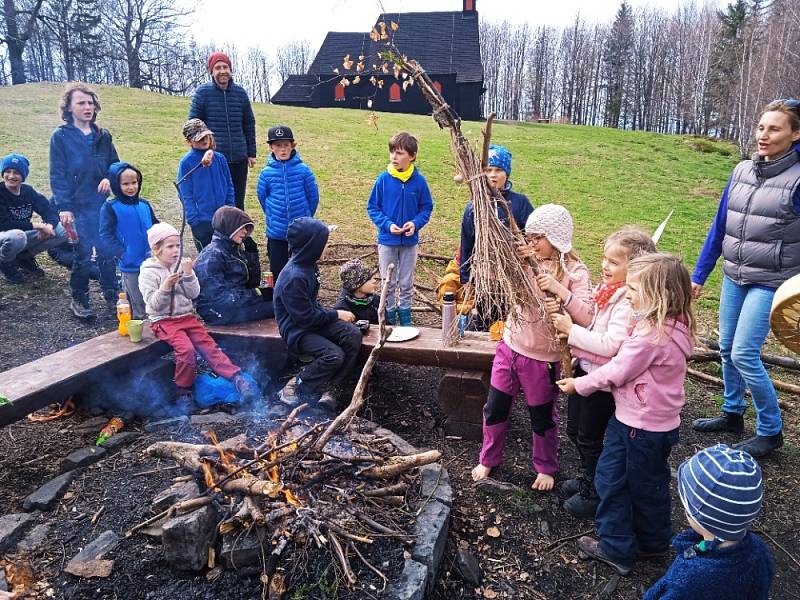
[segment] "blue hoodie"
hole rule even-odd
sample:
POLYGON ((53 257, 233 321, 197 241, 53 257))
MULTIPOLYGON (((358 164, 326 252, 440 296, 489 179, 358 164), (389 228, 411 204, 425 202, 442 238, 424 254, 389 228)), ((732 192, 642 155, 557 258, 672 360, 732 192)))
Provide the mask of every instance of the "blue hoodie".
POLYGON ((110 165, 120 160, 109 132, 92 124, 92 133, 89 137, 71 123, 57 127, 51 136, 49 157, 50 167, 50 186, 59 211, 70 211, 74 213, 98 210, 105 199, 105 194, 98 192, 97 188, 102 179, 107 178, 110 165))
POLYGON ((265 213, 267 224, 267 237, 276 240, 287 240, 287 232, 290 223, 297 218, 314 216, 319 203, 319 193, 316 181, 312 171, 302 160, 298 152, 294 149, 289 159, 285 161, 278 160, 271 152, 266 165, 260 174, 257 186, 257 196, 265 213))
POLYGON ((183 203, 187 221, 191 227, 200 222, 210 222, 217 209, 224 205, 235 206, 234 189, 228 162, 223 154, 215 151, 213 161, 209 167, 199 167, 182 182, 183 177, 199 164, 206 151, 192 148, 184 155, 179 164, 178 175, 180 198, 183 203))
POLYGON ((418 244, 419 230, 428 223, 433 209, 433 201, 426 180, 417 168, 405 184, 387 171, 382 172, 376 180, 367 203, 367 213, 378 229, 378 244, 390 246, 412 246, 418 244), (408 221, 414 221, 416 230, 413 236, 398 235, 390 233, 391 224, 401 227, 408 221))
POLYGON ((309 217, 303 217, 293 221, 289 226, 287 235, 291 256, 287 264, 281 272, 274 291, 274 310, 280 333, 291 351, 298 352, 298 344, 303 335, 312 332, 332 323, 339 318, 336 310, 324 308, 317 299, 320 283, 317 263, 321 256, 329 237, 328 227, 320 221, 309 217))
POLYGON ((109 169, 109 178, 114 197, 105 201, 101 208, 99 224, 100 243, 106 253, 119 259, 119 267, 121 272, 138 273, 141 265, 151 255, 147 237, 147 230, 158 221, 149 202, 139 197, 138 191, 134 197, 125 196, 120 189, 120 177, 123 171, 130 169, 137 172, 140 190, 142 183, 142 176, 138 169, 126 162, 116 162, 109 169))

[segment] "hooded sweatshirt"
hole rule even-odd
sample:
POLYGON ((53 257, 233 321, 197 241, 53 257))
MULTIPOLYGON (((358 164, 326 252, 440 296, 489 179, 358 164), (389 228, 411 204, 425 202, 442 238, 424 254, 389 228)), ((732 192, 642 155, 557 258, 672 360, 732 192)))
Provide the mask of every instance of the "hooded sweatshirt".
POLYGON ((212 221, 214 232, 211 243, 200 252, 195 265, 195 269, 201 289, 197 304, 198 313, 208 322, 227 322, 227 317, 251 305, 262 304, 265 300, 254 291, 260 281, 260 267, 256 247, 254 253, 245 250, 245 244, 236 244, 230 239, 231 235, 244 226, 249 226, 252 230, 253 224, 248 215, 240 210, 231 208, 218 210, 212 221))
POLYGON ((200 294, 200 286, 194 271, 188 278, 181 274, 172 291, 164 291, 160 289, 163 282, 171 273, 170 269, 159 262, 154 256, 147 259, 142 263, 138 280, 140 289, 146 305, 146 313, 151 323, 166 319, 183 317, 194 313, 192 301, 200 294))
POLYGON ((15 229, 26 231, 33 231, 32 216, 34 212, 38 214, 44 222, 51 224, 55 227, 59 222, 59 215, 51 206, 46 197, 39 193, 32 186, 22 183, 19 195, 12 194, 6 187, 4 182, 0 182, 0 232, 15 229))
POLYGON ((184 155, 179 164, 178 175, 180 198, 183 203, 187 221, 191 227, 200 222, 210 222, 216 210, 224 205, 234 206, 234 189, 228 162, 222 152, 215 152, 212 163, 207 167, 198 166, 206 151, 192 148, 184 155), (187 173, 197 167, 189 176, 187 173))
POLYGON ((336 310, 324 308, 317 299, 320 285, 317 263, 327 243, 329 234, 327 226, 319 220, 304 217, 295 220, 289 226, 287 235, 291 256, 286 266, 281 272, 274 291, 274 307, 280 333, 292 352, 298 352, 298 344, 303 335, 313 332, 336 321, 339 317, 336 310))
POLYGON ((692 351, 692 339, 687 327, 679 321, 667 320, 664 326, 664 331, 660 337, 656 330, 641 323, 634 328, 631 334, 622 344, 617 354, 607 363, 585 376, 575 379, 575 389, 584 398, 601 389, 611 389, 616 403, 615 417, 629 427, 655 432, 671 431, 680 425, 680 413, 685 402, 684 382, 687 370, 687 360, 692 351))
POLYGON ((109 179, 114 197, 105 201, 101 208, 99 224, 100 242, 107 253, 118 258, 120 271, 132 273, 138 272, 142 262, 150 256, 150 249, 147 238, 147 230, 158 222, 150 203, 139 197, 138 193, 134 196, 125 196, 120 189, 120 178, 123 171, 129 169, 137 172, 140 190, 142 183, 142 173, 130 164, 125 162, 113 163, 109 169, 109 179))

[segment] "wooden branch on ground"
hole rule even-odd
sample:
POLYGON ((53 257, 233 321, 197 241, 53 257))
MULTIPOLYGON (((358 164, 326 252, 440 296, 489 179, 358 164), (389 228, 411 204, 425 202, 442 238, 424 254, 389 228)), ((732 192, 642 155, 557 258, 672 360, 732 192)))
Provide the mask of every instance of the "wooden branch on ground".
POLYGON ((419 466, 422 466, 436 462, 441 458, 441 453, 437 450, 431 450, 421 453, 409 455, 392 457, 386 460, 383 464, 374 466, 364 470, 361 474, 367 477, 378 479, 385 479, 393 477, 419 466))
POLYGON ((376 497, 398 495, 404 495, 408 488, 408 484, 404 483, 398 483, 386 487, 363 491, 363 495, 366 497, 376 497))
MULTIPOLYGON (((724 388, 724 382, 722 379, 695 369, 688 368, 687 373, 689 376, 699 380, 719 386, 724 388)), ((773 384, 777 390, 791 392, 789 393, 800 394, 800 386, 793 385, 778 381, 773 380, 773 384)), ((779 407, 783 410, 790 410, 790 406, 786 402, 780 400, 778 401, 779 407)), ((751 395, 750 391, 746 389, 745 394, 749 396, 751 395)))
POLYGON ((443 262, 448 263, 455 258, 451 257, 440 255, 425 253, 418 253, 418 258, 421 259, 431 260, 443 262))
MULTIPOLYGON (((441 314, 441 308, 435 303, 429 299, 420 291, 415 287, 413 291, 419 300, 421 302, 426 305, 426 307, 432 310, 438 314, 441 314)), ((412 309, 413 312, 413 306, 412 309)))
MULTIPOLYGON (((794 358, 761 352, 761 360, 766 364, 777 366, 791 370, 795 370, 800 371, 800 361, 794 358)), ((716 351, 716 355, 719 356, 719 343, 714 339, 698 336, 697 339, 705 345, 712 351, 716 351)), ((698 352, 696 348, 694 352, 698 352)))
POLYGON ((366 399, 366 390, 368 381, 378 357, 392 329, 386 327, 386 307, 388 286, 395 268, 394 263, 388 266, 381 293, 378 311, 380 333, 379 340, 372 349, 364 366, 354 391, 350 404, 334 420, 317 440, 313 448, 318 452, 322 452, 325 445, 335 432, 349 423, 362 407, 366 399))

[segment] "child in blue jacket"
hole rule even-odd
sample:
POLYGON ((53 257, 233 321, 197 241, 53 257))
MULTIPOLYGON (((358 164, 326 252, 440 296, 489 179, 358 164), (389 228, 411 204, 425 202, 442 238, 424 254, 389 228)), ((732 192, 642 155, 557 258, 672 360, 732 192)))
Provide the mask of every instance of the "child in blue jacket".
POLYGON ((266 165, 260 174, 257 186, 257 196, 265 213, 267 224, 267 250, 272 271, 275 282, 289 259, 289 248, 287 233, 290 223, 297 218, 314 216, 319 203, 319 193, 316 181, 312 171, 302 160, 297 150, 292 130, 283 124, 269 128, 267 141, 271 152, 266 165))
POLYGON ((191 148, 180 161, 178 171, 180 197, 183 204, 187 222, 190 226, 199 251, 211 242, 213 231, 211 223, 214 214, 218 208, 225 205, 234 206, 235 202, 233 184, 228 163, 224 155, 214 151, 215 145, 213 133, 202 120, 195 118, 187 120, 183 128, 183 135, 191 148))
POLYGON ((142 183, 142 173, 132 165, 125 162, 116 162, 109 167, 109 180, 114 197, 105 201, 100 212, 100 243, 108 254, 117 257, 123 285, 128 297, 134 319, 144 319, 146 315, 144 300, 140 291, 138 279, 141 265, 150 255, 150 248, 147 237, 148 229, 159 222, 149 202, 139 197, 142 183))
POLYGON ((398 323, 403 326, 412 325, 411 308, 413 293, 413 281, 416 264, 420 229, 428 223, 433 209, 433 201, 426 180, 414 165, 418 149, 417 138, 405 132, 393 135, 389 142, 389 164, 386 171, 380 174, 375 182, 367 204, 368 215, 378 229, 378 256, 381 275, 385 278, 389 264, 395 264, 395 271, 387 291, 387 319, 390 324, 398 323), (399 299, 394 297, 399 290, 399 299))

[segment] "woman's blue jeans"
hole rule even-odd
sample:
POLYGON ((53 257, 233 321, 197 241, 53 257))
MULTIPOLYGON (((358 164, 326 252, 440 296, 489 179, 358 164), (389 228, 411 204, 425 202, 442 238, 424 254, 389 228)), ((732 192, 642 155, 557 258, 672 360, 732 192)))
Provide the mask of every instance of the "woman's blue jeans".
POLYGON ((760 358, 761 349, 769 330, 769 314, 775 290, 753 286, 741 286, 724 276, 721 293, 719 314, 720 350, 724 383, 724 402, 721 410, 728 413, 742 414, 746 411, 745 388, 751 392, 756 413, 756 433, 760 436, 769 436, 779 433, 783 427, 776 391, 760 358))

